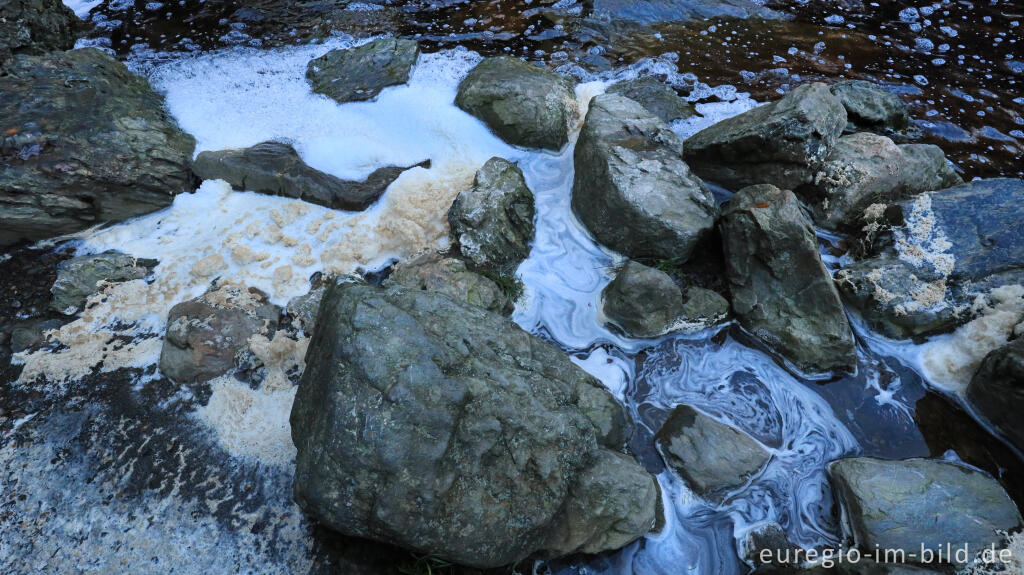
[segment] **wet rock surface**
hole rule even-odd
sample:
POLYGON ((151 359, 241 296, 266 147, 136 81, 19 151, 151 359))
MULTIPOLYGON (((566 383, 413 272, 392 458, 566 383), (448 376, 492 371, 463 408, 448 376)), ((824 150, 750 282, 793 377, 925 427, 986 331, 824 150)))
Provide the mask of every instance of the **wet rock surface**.
POLYGON ((530 245, 533 240, 535 211, 533 194, 527 186, 521 169, 516 165, 502 158, 495 157, 488 160, 476 174, 472 189, 459 192, 448 213, 448 218, 452 240, 459 246, 460 253, 478 266, 492 268, 505 273, 511 272, 529 255, 530 245))
MULTIPOLYGON (((227 181, 234 189, 294 198, 334 209, 360 211, 370 206, 386 191, 387 187, 405 171, 413 166, 405 167, 389 166, 376 169, 363 181, 344 180, 308 166, 291 145, 279 142, 264 142, 248 148, 200 152, 191 168, 200 179, 221 179, 227 181)), ((430 165, 429 161, 419 165, 430 165)))
POLYGON ((825 84, 813 83, 799 86, 781 99, 727 119, 701 131, 686 140, 683 154, 696 175, 734 190, 750 185, 771 184, 783 189, 792 189, 812 181, 831 147, 839 137, 847 121, 846 110, 825 84))
POLYGON ((68 315, 78 312, 85 304, 88 297, 101 289, 96 285, 100 282, 121 282, 145 278, 158 263, 156 260, 136 258, 113 250, 95 254, 82 255, 61 262, 57 267, 57 278, 50 290, 53 297, 49 307, 53 310, 68 315))
POLYGON ((314 91, 341 103, 374 99, 384 88, 406 83, 420 51, 415 41, 401 38, 383 38, 349 49, 333 50, 309 63, 306 76, 314 91))
POLYGON ((531 148, 558 150, 568 142, 569 125, 576 120, 576 101, 572 83, 567 79, 549 71, 511 57, 500 56, 486 59, 476 66, 460 84, 455 102, 458 107, 481 120, 497 135, 509 144, 531 148))
POLYGON ((653 478, 619 451, 625 440, 625 414, 609 393, 556 350, 489 311, 430 291, 346 283, 328 287, 291 417, 292 434, 298 449, 295 498, 307 513, 340 532, 380 540, 468 565, 497 566, 515 562, 534 553, 596 552, 620 547, 653 528, 659 495, 653 478), (418 469, 416 475, 403 474, 403 469, 418 469))
POLYGON ((643 338, 656 337, 672 330, 676 321, 684 314, 682 294, 679 288, 668 274, 634 261, 628 261, 618 272, 615 277, 602 292, 602 309, 606 318, 631 336, 643 338))
POLYGON ((877 330, 894 337, 911 337, 947 331, 970 320, 974 315, 971 309, 976 297, 1001 286, 1024 282, 1024 246, 1021 219, 1024 215, 1019 199, 1024 187, 1022 180, 1003 178, 974 181, 936 192, 930 192, 896 204, 893 209, 878 210, 876 224, 865 232, 875 237, 869 242, 874 256, 860 260, 838 272, 835 278, 844 295, 877 330))
POLYGON ((1018 449, 1024 449, 1024 422, 1019 416, 1024 405, 1024 339, 1017 339, 993 351, 985 357, 967 389, 967 397, 971 405, 976 409, 992 424, 1018 449))
POLYGON ((653 78, 647 77, 619 82, 609 87, 606 93, 619 94, 639 103, 646 109, 667 123, 677 119, 686 119, 696 114, 694 107, 669 87, 653 78))
POLYGON ((826 228, 833 229, 842 228, 851 229, 863 224, 865 210, 873 204, 892 203, 926 191, 938 190, 962 183, 962 180, 948 163, 940 148, 924 144, 897 145, 885 136, 863 132, 839 138, 828 153, 813 182, 799 188, 802 197, 813 202, 815 222, 826 228))
POLYGON ((643 24, 697 20, 720 17, 739 18, 761 18, 768 19, 784 17, 780 13, 748 0, 716 0, 711 2, 690 0, 595 0, 591 17, 600 20, 619 21, 623 20, 643 24))
POLYGON ((733 309, 744 327, 801 370, 810 374, 835 371, 852 371, 857 363, 853 336, 837 291, 820 257, 813 228, 793 194, 769 185, 742 188, 725 206, 720 224, 733 309))
POLYGON ((703 497, 741 486, 770 459, 770 455, 764 447, 748 435, 730 426, 720 422, 686 405, 680 405, 675 408, 656 436, 658 448, 666 463, 683 477, 689 487, 703 497))
POLYGON ((225 286, 213 290, 196 299, 175 305, 168 313, 167 327, 159 363, 161 373, 174 381, 181 383, 201 383, 226 373, 235 367, 237 355, 247 349, 251 337, 255 335, 274 335, 281 309, 268 303, 265 295, 252 288, 247 289, 235 286, 225 286))
POLYGON ((8 246, 23 240, 36 240, 73 232, 105 222, 114 222, 169 206, 176 194, 191 190, 190 169, 194 138, 182 132, 163 109, 163 99, 118 61, 98 50, 84 49, 37 56, 17 56, 6 76, 0 77, 0 114, 8 127, 0 151, 4 168, 0 176, 0 246, 8 246))
POLYGON ((1021 517, 1015 505, 996 480, 982 472, 941 460, 917 459, 891 461, 869 458, 847 458, 829 464, 829 473, 845 517, 844 531, 864 552, 880 548, 919 554, 922 547, 933 549, 951 543, 955 549, 967 544, 971 550, 981 550, 993 544, 1001 545, 1002 538, 996 530, 1009 531, 1021 525, 1021 517))
POLYGON ((862 80, 850 80, 836 83, 831 88, 832 93, 838 98, 846 110, 848 121, 857 128, 895 132, 906 130, 910 124, 910 117, 906 104, 896 95, 875 84, 862 80))
POLYGON ((78 20, 74 13, 59 0, 7 0, 0 8, 0 71, 4 71, 15 54, 22 53, 38 54, 54 50, 67 50, 73 47, 76 35, 75 28, 78 20))
POLYGON ((591 102, 574 152, 575 178, 573 183, 572 206, 574 213, 600 243, 632 258, 678 258, 684 262, 712 229, 718 214, 718 207, 710 191, 680 157, 682 143, 667 125, 636 102, 620 95, 608 94, 595 97, 591 102))

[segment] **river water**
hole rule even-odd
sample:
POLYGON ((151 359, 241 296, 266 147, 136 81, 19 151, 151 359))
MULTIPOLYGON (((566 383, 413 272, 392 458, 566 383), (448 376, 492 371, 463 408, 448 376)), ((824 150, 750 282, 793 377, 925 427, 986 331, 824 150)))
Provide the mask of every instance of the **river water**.
MULTIPOLYGON (((311 166, 344 178, 360 178, 382 165, 410 165, 430 158, 431 168, 409 170, 367 213, 351 214, 230 189, 210 181, 161 212, 81 235, 70 245, 82 252, 116 249, 161 261, 153 282, 128 282, 109 290, 104 300, 57 335, 58 346, 22 357, 21 384, 42 381, 62 390, 88 374, 134 369, 131 385, 139 391, 161 379, 154 369, 169 306, 204 292, 209 278, 195 272, 198 263, 215 255, 226 261, 221 278, 260 288, 278 305, 306 292, 311 274, 374 271, 422 250, 447 246, 444 215, 454 196, 470 184, 476 167, 495 154, 519 162, 537 202, 536 238, 530 256, 517 271, 526 289, 513 314, 514 322, 563 349, 577 364, 600 379, 628 408, 637 426, 629 447, 662 485, 665 528, 612 555, 569 558, 533 567, 540 573, 740 574, 745 571, 736 546, 748 530, 766 522, 779 522, 793 541, 809 548, 838 544, 839 531, 824 465, 853 453, 889 457, 934 456, 957 459, 999 475, 1018 503, 1024 494, 1021 460, 966 414, 958 394, 939 384, 919 360, 924 346, 884 340, 853 318, 859 337, 858 374, 824 384, 791 374, 733 324, 694 334, 638 341, 609 330, 601 323, 599 295, 622 257, 597 245, 570 212, 573 142, 557 154, 508 147, 452 104, 458 82, 483 55, 511 52, 530 55, 580 79, 576 92, 582 108, 614 80, 651 74, 686 93, 704 116, 672 125, 682 138, 715 121, 744 111, 805 80, 849 76, 882 80, 909 102, 923 141, 940 143, 965 177, 1023 174, 1024 100, 1020 100, 1019 7, 1004 2, 912 5, 894 2, 864 10, 841 10, 826 4, 787 5, 790 22, 720 21, 633 28, 573 29, 567 21, 541 15, 530 2, 452 3, 422 9, 402 23, 401 33, 420 36, 425 49, 408 84, 385 90, 376 101, 340 105, 311 93, 303 77, 308 60, 360 40, 343 34, 300 47, 249 35, 222 10, 217 18, 188 1, 163 5, 109 1, 74 6, 100 25, 83 44, 111 48, 166 96, 168 109, 201 150, 248 146, 269 139, 289 140, 311 166), (758 475, 716 504, 697 497, 664 466, 653 447, 653 436, 675 404, 688 403, 749 433, 769 448, 773 458, 758 475), (256 266, 232 255, 242 248, 265 255, 256 266), (116 337, 128 343, 112 352, 97 343, 116 337), (501 22, 480 33, 483 18, 501 22)), ((262 393, 236 382, 215 386, 208 406, 185 416, 191 425, 205 425, 218 445, 239 460, 288 477, 293 451, 286 431, 292 391, 262 393)), ((313 547, 289 518, 295 551, 231 559, 246 570, 273 572, 313 547)), ((831 267, 839 266, 842 239, 822 235, 823 252, 831 267)), ((200 555, 239 541, 210 534, 215 544, 192 543, 200 555)))

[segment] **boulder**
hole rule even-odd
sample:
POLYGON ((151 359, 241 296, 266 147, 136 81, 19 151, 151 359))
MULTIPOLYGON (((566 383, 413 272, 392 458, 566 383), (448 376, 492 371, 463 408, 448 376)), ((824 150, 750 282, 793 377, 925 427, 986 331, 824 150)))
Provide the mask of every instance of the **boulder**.
POLYGON ((765 465, 770 458, 770 453, 758 442, 741 431, 718 421, 686 405, 680 405, 674 408, 668 419, 658 432, 655 439, 657 447, 667 465, 680 474, 692 490, 701 496, 708 496, 741 486, 753 475, 765 465))
MULTIPOLYGON (((194 161, 193 170, 197 177, 204 180, 221 179, 228 182, 234 189, 295 198, 334 209, 353 211, 361 211, 373 204, 385 191, 389 185, 405 171, 413 166, 403 167, 389 166, 376 169, 363 181, 350 181, 341 179, 308 166, 290 144, 270 141, 257 144, 249 148, 201 152, 194 161)), ((429 166, 429 161, 421 165, 429 166)))
POLYGON ((865 132, 841 137, 830 150, 821 169, 816 175, 813 183, 798 188, 798 193, 813 206, 814 219, 821 226, 831 229, 851 229, 863 223, 863 212, 873 204, 895 202, 925 191, 932 191, 962 183, 962 179, 956 173, 946 159, 941 149, 934 145, 914 144, 898 146, 887 137, 865 132))
POLYGON ((724 209, 720 225, 726 264, 726 275, 731 288, 733 309, 743 326, 805 374, 817 374, 836 371, 853 371, 856 365, 854 339, 838 293, 828 272, 821 260, 813 227, 793 194, 770 185, 747 187, 736 193, 724 209))
POLYGON ((291 415, 292 437, 298 450, 294 483, 295 499, 308 515, 344 534, 390 543, 452 562, 479 567, 492 567, 514 563, 534 554, 555 555, 616 549, 647 533, 655 524, 660 495, 655 479, 621 451, 626 439, 627 416, 611 395, 556 348, 518 328, 510 320, 478 306, 435 292, 395 285, 379 288, 356 282, 328 285, 291 415))
POLYGON ((502 312, 509 308, 512 302, 509 296, 497 283, 486 277, 468 270, 464 262, 454 258, 447 258, 432 252, 428 252, 397 264, 388 281, 414 289, 427 290, 443 294, 457 300, 472 304, 491 311, 502 312))
POLYGON ((234 368, 236 355, 247 350, 249 339, 255 335, 271 336, 276 330, 281 310, 268 302, 266 295, 254 288, 247 289, 237 286, 227 285, 212 290, 198 298, 177 304, 168 312, 167 327, 159 362, 160 373, 178 383, 201 383, 222 375, 234 368))
POLYGON ((949 331, 973 318, 972 306, 976 298, 997 287, 1024 282, 1024 207, 1020 202, 1024 189, 1024 181, 1009 178, 974 181, 892 204, 876 206, 866 229, 867 256, 836 273, 836 281, 847 301, 860 312, 873 328, 891 337, 913 337, 949 331))
POLYGON ((682 329, 688 331, 693 331, 704 328, 723 321, 730 315, 730 305, 727 299, 715 291, 697 286, 688 286, 683 291, 683 313, 681 317, 681 322, 676 324, 682 329))
POLYGON ((353 48, 332 50, 308 63, 306 76, 314 92, 323 94, 340 103, 374 99, 384 88, 406 83, 419 54, 418 44, 413 40, 398 38, 380 38, 353 48))
POLYGON ((967 389, 967 398, 971 405, 982 415, 1008 440, 1018 449, 1024 450, 1024 420, 1020 415, 1024 409, 1024 338, 1019 338, 991 352, 985 357, 967 389))
POLYGON ((82 49, 37 56, 16 56, 8 75, 0 77, 0 118, 4 118, 6 133, 0 145, 0 247, 72 233, 104 222, 118 221, 167 207, 178 193, 191 191, 191 159, 195 140, 181 131, 163 109, 163 100, 143 79, 132 74, 123 64, 97 49, 82 49))
POLYGON ((824 161, 829 149, 840 136, 847 121, 846 110, 824 83, 801 85, 778 101, 758 107, 710 126, 685 141, 685 159, 697 175, 734 190, 750 185, 767 184, 790 190, 811 182, 824 161))
POLYGON ((52 297, 50 308, 65 315, 71 315, 83 308, 89 295, 99 292, 98 282, 115 283, 145 278, 159 262, 152 259, 141 259, 111 250, 102 253, 79 256, 60 262, 57 267, 57 278, 50 290, 52 297))
POLYGON ((614 325, 633 337, 644 338, 656 337, 671 331, 678 319, 684 314, 682 294, 679 288, 668 274, 631 260, 620 269, 613 280, 602 291, 602 309, 605 317, 614 325))
POLYGON ((607 93, 618 94, 640 103, 643 107, 667 123, 680 119, 688 118, 696 114, 694 107, 668 86, 651 77, 646 77, 619 82, 608 88, 607 93))
POLYGON ((0 6, 0 71, 4 71, 14 55, 19 53, 38 54, 56 50, 68 50, 74 47, 75 39, 75 27, 78 21, 74 13, 59 0, 5 0, 0 6))
POLYGON ((864 552, 873 552, 877 549, 902 550, 919 558, 922 547, 933 549, 951 544, 954 550, 968 544, 970 557, 993 544, 1001 545, 1003 537, 996 530, 1009 531, 1021 526, 1021 516, 1014 503, 995 479, 983 472, 946 461, 927 459, 892 461, 863 457, 836 460, 827 467, 842 513, 844 535, 864 552))
POLYGON ((719 210, 712 194, 681 158, 682 143, 669 126, 634 101, 620 95, 604 94, 592 99, 575 150, 575 175, 572 194, 572 210, 600 243, 632 258, 678 258, 685 261, 713 228, 719 210))
POLYGON ((502 56, 486 59, 473 68, 459 86, 455 102, 458 107, 481 120, 497 135, 509 144, 531 148, 558 150, 567 143, 571 124, 575 122, 577 115, 577 105, 572 81, 547 70, 511 57, 502 56))
POLYGON ((882 130, 893 132, 903 131, 909 126, 910 118, 907 106, 897 95, 873 83, 862 80, 846 80, 833 85, 830 90, 840 101, 847 112, 847 118, 856 128, 882 130))
POLYGON ((512 272, 528 256, 534 233, 534 198, 524 179, 522 171, 517 165, 501 158, 496 157, 489 159, 476 174, 472 188, 459 193, 448 212, 448 218, 452 240, 458 246, 462 255, 479 267, 488 267, 505 272, 512 272))

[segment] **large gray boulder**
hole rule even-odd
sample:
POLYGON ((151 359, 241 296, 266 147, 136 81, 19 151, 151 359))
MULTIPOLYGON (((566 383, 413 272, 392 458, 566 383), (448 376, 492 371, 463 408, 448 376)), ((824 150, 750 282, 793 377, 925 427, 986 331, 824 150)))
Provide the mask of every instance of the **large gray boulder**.
POLYGON ((408 81, 411 69, 416 62, 419 52, 417 43, 413 40, 398 38, 381 38, 353 48, 332 50, 308 63, 306 77, 312 86, 313 91, 327 96, 340 103, 373 99, 386 87, 403 84, 408 81))
POLYGON ((743 326, 804 373, 815 374, 838 371, 852 371, 856 365, 854 339, 838 293, 828 272, 821 260, 813 227, 793 194, 770 185, 747 187, 736 193, 724 209, 720 224, 726 263, 726 274, 731 288, 733 309, 743 326))
POLYGON ((681 158, 682 143, 670 127, 636 102, 619 95, 603 94, 592 99, 575 150, 575 176, 572 194, 572 210, 597 240, 606 246, 632 258, 688 258, 696 246, 712 229, 718 214, 718 207, 711 192, 681 158))
POLYGON ((0 71, 4 71, 14 54, 40 54, 50 51, 71 49, 75 42, 75 27, 78 20, 74 13, 59 0, 4 0, 0 5, 0 71))
POLYGON ((335 209, 361 212, 375 202, 401 173, 412 167, 389 166, 376 169, 363 181, 348 181, 320 171, 307 165, 290 144, 270 141, 257 144, 249 148, 200 152, 193 165, 193 171, 201 180, 221 179, 227 182, 235 189, 294 198, 335 209))
POLYGON ((556 348, 518 328, 510 320, 472 304, 431 291, 395 285, 380 288, 353 282, 328 286, 291 416, 292 436, 298 451, 294 487, 297 504, 321 523, 344 534, 378 540, 469 566, 492 567, 517 562, 532 554, 559 555, 575 552, 593 553, 618 548, 647 533, 655 524, 660 495, 654 478, 621 451, 626 439, 627 416, 611 395, 556 348))
POLYGON ((741 486, 770 460, 770 454, 761 444, 746 434, 730 426, 720 422, 686 405, 678 405, 656 435, 656 445, 666 463, 680 474, 694 492, 702 496, 707 496, 741 486))
POLYGON ((868 229, 873 236, 864 238, 870 249, 866 257, 837 272, 836 281, 845 297, 875 329, 891 337, 912 337, 949 331, 973 318, 971 307, 976 297, 998 287, 1024 282, 1024 205, 1019 201, 1024 193, 1024 181, 1009 178, 974 181, 939 191, 921 194, 914 198, 874 210, 876 219, 869 222, 868 229))
POLYGON ((1024 450, 1024 419, 1020 416, 1024 408, 1024 338, 1019 338, 991 352, 985 357, 967 389, 967 397, 972 406, 979 412, 1005 437, 1017 448, 1024 450))
POLYGON ((811 182, 824 161, 829 149, 840 136, 847 121, 847 111, 824 83, 801 85, 781 99, 719 122, 690 137, 685 143, 685 159, 697 175, 734 190, 750 185, 767 184, 790 190, 811 182))
POLYGON ((159 362, 160 372, 177 383, 201 383, 227 373, 236 366, 236 355, 248 349, 248 341, 254 335, 270 336, 276 331, 281 309, 268 302, 266 295, 254 288, 247 289, 237 286, 227 285, 212 290, 198 298, 177 304, 168 313, 167 327, 159 362))
POLYGON ((871 82, 860 80, 848 80, 834 84, 831 88, 832 93, 840 100, 847 112, 848 121, 858 128, 880 130, 895 132, 904 130, 909 126, 910 118, 906 104, 896 95, 871 82))
POLYGON ((511 272, 528 256, 534 233, 534 218, 535 210, 533 194, 527 186, 521 170, 517 165, 502 158, 495 157, 488 160, 476 174, 472 188, 459 193, 448 212, 448 218, 452 240, 457 244, 462 255, 481 267, 487 267, 504 272, 511 272))
POLYGON ((927 459, 893 461, 862 457, 836 460, 827 469, 842 511, 844 533, 862 551, 873 552, 877 549, 902 550, 909 556, 920 557, 922 547, 932 549, 950 544, 954 550, 969 545, 970 557, 993 544, 1001 545, 1003 537, 997 531, 1012 531, 1021 525, 1021 516, 1015 504, 995 479, 980 471, 946 461, 927 459))
POLYGON ((83 49, 37 56, 16 56, 7 76, 0 76, 0 114, 6 129, 17 133, 5 136, 0 151, 0 248, 25 240, 37 240, 74 232, 105 222, 113 222, 158 210, 170 204, 177 193, 191 191, 191 159, 195 140, 181 131, 163 109, 163 100, 145 80, 131 73, 123 64, 97 49, 83 49))
POLYGON ((673 89, 661 82, 651 77, 646 77, 629 80, 621 81, 608 88, 607 93, 618 94, 640 103, 646 109, 667 123, 677 120, 693 117, 696 113, 694 106, 678 95, 673 89))
POLYGON ((79 256, 60 262, 57 267, 57 277, 50 290, 52 297, 50 308, 62 314, 70 315, 83 308, 89 296, 99 292, 98 282, 113 283, 145 278, 157 264, 157 260, 136 258, 120 252, 109 250, 101 253, 79 256))
POLYGON ((531 148, 558 150, 568 142, 570 126, 577 119, 577 105, 572 81, 557 74, 511 57, 502 56, 485 59, 472 69, 459 86, 455 102, 458 107, 481 120, 497 135, 509 144, 531 148))
POLYGON ((828 229, 853 228, 862 224, 865 210, 873 204, 895 202, 925 191, 934 191, 962 183, 962 179, 956 173, 946 159, 941 149, 933 145, 918 144, 896 145, 889 137, 863 132, 839 138, 827 155, 821 170, 817 173, 813 182, 799 188, 800 195, 812 205, 815 222, 828 229))

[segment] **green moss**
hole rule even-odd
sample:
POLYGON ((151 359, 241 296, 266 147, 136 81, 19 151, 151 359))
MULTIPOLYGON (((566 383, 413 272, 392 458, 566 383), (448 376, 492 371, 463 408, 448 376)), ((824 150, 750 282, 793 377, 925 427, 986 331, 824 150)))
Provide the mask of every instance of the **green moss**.
POLYGON ((516 302, 523 293, 524 287, 520 279, 512 275, 505 275, 492 270, 485 269, 478 273, 494 282, 502 291, 506 295, 510 302, 516 302))

